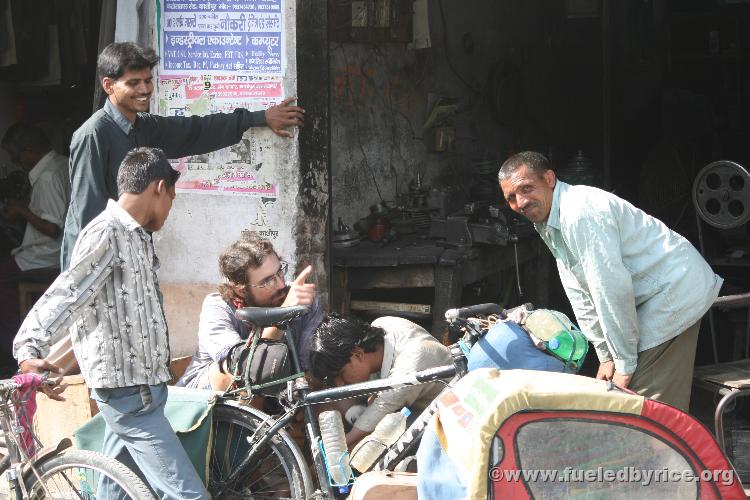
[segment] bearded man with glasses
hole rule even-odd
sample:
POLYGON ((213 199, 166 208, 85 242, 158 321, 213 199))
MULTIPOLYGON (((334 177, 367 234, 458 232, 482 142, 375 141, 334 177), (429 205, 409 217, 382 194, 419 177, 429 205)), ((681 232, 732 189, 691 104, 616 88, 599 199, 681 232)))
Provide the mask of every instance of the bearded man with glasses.
MULTIPOLYGON (((200 316, 198 332, 198 347, 189 366, 177 385, 223 391, 232 383, 232 377, 227 368, 227 359, 233 346, 248 339, 250 332, 244 323, 236 319, 234 313, 238 307, 273 307, 303 305, 311 306, 310 313, 293 321, 290 326, 293 331, 302 369, 309 371, 309 346, 312 335, 322 320, 323 313, 316 295, 315 284, 306 282, 312 272, 312 267, 308 266, 291 282, 286 282, 287 263, 280 260, 271 242, 252 231, 244 231, 240 239, 223 251, 219 258, 220 271, 224 279, 217 292, 209 294, 204 300, 200 316)), ((263 329, 261 336, 268 339, 282 339, 283 332, 274 327, 263 329)))

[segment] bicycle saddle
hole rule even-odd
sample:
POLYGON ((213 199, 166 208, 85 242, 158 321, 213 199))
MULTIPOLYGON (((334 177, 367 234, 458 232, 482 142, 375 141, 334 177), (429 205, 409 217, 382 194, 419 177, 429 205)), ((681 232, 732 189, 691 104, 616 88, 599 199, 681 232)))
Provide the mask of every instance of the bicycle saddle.
POLYGON ((249 322, 257 327, 278 326, 285 324, 296 318, 306 314, 310 311, 308 306, 291 306, 289 307, 273 307, 269 308, 261 307, 250 307, 240 308, 235 311, 235 316, 238 320, 249 322))

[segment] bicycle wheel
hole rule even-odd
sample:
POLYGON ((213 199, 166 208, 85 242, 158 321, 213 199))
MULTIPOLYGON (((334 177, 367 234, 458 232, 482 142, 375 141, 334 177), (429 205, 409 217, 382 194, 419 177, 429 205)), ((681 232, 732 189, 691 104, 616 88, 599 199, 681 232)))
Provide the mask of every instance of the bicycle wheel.
POLYGON ((304 500, 312 494, 313 489, 307 466, 297 445, 282 431, 273 437, 268 444, 258 451, 246 468, 231 483, 227 482, 230 474, 238 468, 250 449, 247 438, 251 436, 261 423, 268 416, 259 411, 240 404, 234 401, 222 401, 214 407, 212 420, 213 430, 213 443, 209 465, 209 491, 213 497, 229 500, 238 499, 278 499, 287 498, 304 500))
POLYGON ((153 500, 154 497, 149 488, 135 473, 126 466, 115 460, 95 452, 74 449, 70 449, 34 464, 37 474, 31 469, 25 475, 26 486, 30 500, 53 499, 87 499, 102 498, 98 493, 100 481, 108 479, 112 483, 120 488, 120 493, 124 493, 126 498, 137 500, 153 500))

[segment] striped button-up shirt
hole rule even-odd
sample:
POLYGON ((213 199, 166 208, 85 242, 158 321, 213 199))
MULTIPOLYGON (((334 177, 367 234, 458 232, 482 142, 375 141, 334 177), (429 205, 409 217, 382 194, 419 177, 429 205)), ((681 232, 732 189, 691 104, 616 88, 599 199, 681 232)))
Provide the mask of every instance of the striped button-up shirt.
POLYGON ((105 210, 82 231, 74 249, 70 268, 59 276, 36 304, 24 321, 14 341, 14 355, 18 361, 46 356, 51 346, 63 337, 70 328, 74 351, 85 380, 90 388, 114 388, 145 384, 154 385, 170 380, 168 334, 157 277, 158 263, 150 235, 117 203, 110 199, 105 210))

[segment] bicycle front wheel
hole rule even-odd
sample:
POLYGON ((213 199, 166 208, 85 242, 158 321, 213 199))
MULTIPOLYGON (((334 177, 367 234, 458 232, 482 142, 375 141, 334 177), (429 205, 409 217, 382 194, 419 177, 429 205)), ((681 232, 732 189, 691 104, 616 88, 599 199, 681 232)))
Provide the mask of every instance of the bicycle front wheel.
POLYGON ((238 469, 250 450, 248 439, 268 416, 261 412, 233 401, 222 401, 214 407, 212 420, 213 430, 213 440, 209 468, 209 491, 213 497, 225 500, 246 499, 280 499, 287 498, 304 500, 313 493, 308 469, 299 449, 284 431, 280 431, 264 447, 257 451, 250 462, 239 472, 234 480, 229 481, 230 475, 238 469))
POLYGON ((69 449, 35 464, 25 475, 25 484, 31 500, 52 499, 91 499, 104 497, 98 489, 105 484, 109 491, 117 492, 119 498, 128 498, 136 500, 153 500, 154 496, 147 485, 129 468, 116 460, 95 452, 73 449, 69 449))

